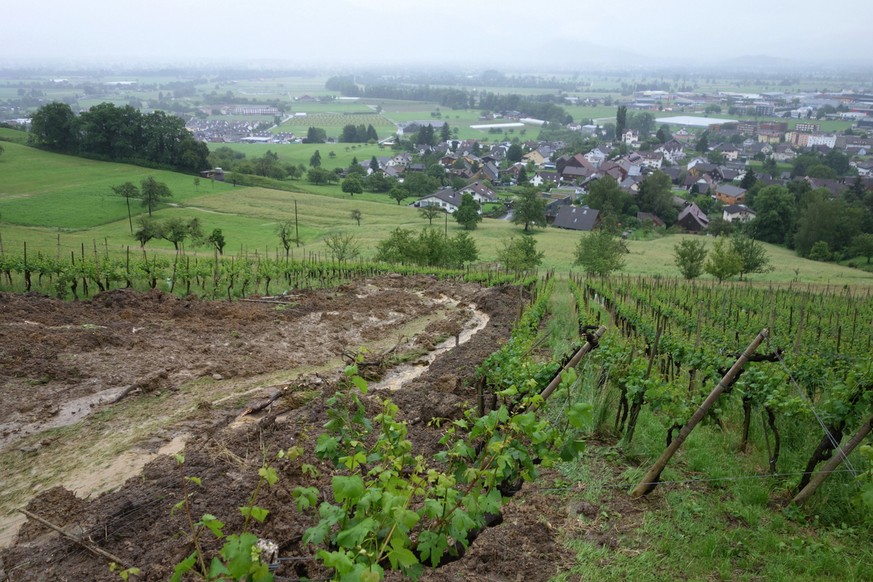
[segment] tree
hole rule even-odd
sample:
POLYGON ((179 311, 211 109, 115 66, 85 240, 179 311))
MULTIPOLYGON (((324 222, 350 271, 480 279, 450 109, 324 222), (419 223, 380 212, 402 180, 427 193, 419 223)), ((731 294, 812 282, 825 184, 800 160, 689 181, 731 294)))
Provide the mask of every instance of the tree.
POLYGON ((748 191, 754 186, 757 181, 757 178, 752 168, 748 168, 743 177, 741 181, 739 186, 744 189, 748 191))
POLYGON ((521 161, 523 153, 522 149, 520 145, 515 143, 511 144, 507 151, 506 155, 506 159, 511 162, 515 163, 521 161))
POLYGON ((207 238, 205 242, 213 246, 217 251, 219 255, 223 255, 223 250, 226 243, 225 238, 221 229, 215 228, 207 238))
POLYGON ((307 172, 307 180, 314 184, 319 185, 327 184, 336 179, 336 174, 326 169, 319 167, 312 167, 307 172))
POLYGON ((0 155, 2 155, 3 154, 5 150, 1 144, 0 146, 0 155))
POLYGON ((625 262, 624 256, 627 252, 627 248, 622 240, 615 237, 609 232, 605 230, 599 230, 583 235, 576 244, 574 265, 581 265, 588 275, 605 276, 616 270, 623 269, 625 262))
POLYGON ((389 192, 393 186, 397 183, 396 179, 387 176, 381 172, 373 172, 364 179, 364 185, 366 189, 372 192, 389 192))
POLYGON ((149 216, 151 216, 154 208, 161 202, 172 197, 172 193, 167 185, 154 179, 154 177, 150 176, 141 181, 140 192, 143 206, 147 207, 149 216))
POLYGON ((429 225, 433 225, 432 224, 433 219, 437 217, 442 215, 445 211, 438 206, 430 204, 423 206, 419 209, 419 213, 421 216, 429 221, 429 225))
POLYGON ((329 253, 335 261, 341 263, 353 260, 359 256, 361 245, 354 235, 334 233, 325 238, 325 243, 328 247, 329 253))
POLYGON ((321 167, 321 156, 319 150, 315 150, 310 158, 309 162, 309 166, 313 168, 321 167))
POLYGON ((867 264, 871 264, 871 257, 873 257, 873 234, 867 233, 863 233, 853 237, 851 244, 851 251, 853 256, 861 256, 866 257, 867 264))
POLYGON ((808 258, 815 261, 826 262, 831 260, 832 256, 829 245, 827 241, 820 240, 815 242, 812 246, 808 254, 808 258))
POLYGON ((439 188, 440 184, 438 180, 426 173, 420 172, 413 172, 407 174, 404 179, 403 186, 411 196, 419 197, 431 194, 439 188))
POLYGON ((502 249, 498 250, 497 258, 504 268, 510 271, 518 272, 532 270, 541 264, 544 257, 544 252, 537 250, 537 242, 532 236, 522 236, 517 238, 513 236, 506 240, 504 240, 502 249))
POLYGON ((630 194, 621 189, 617 181, 611 176, 605 175, 606 176, 592 182, 589 187, 589 192, 585 203, 590 207, 598 210, 605 216, 612 216, 617 218, 624 215, 632 202, 630 194))
POLYGON ((428 227, 419 232, 417 236, 412 230, 397 228, 393 231, 388 238, 378 243, 376 260, 396 264, 412 264, 424 266, 449 267, 461 267, 464 263, 477 260, 478 254, 475 242, 468 233, 462 232, 451 238, 445 237, 441 230, 428 227))
POLYGON ((159 226, 158 221, 148 216, 142 216, 138 218, 138 229, 133 234, 134 239, 138 241, 142 248, 151 240, 159 237, 159 226))
POLYGON ((440 130, 440 139, 444 142, 448 142, 451 138, 451 131, 448 123, 446 121, 442 126, 440 130))
POLYGON ((704 240, 697 240, 689 238, 685 238, 674 246, 674 262, 679 269, 683 277, 689 280, 697 278, 702 274, 707 252, 704 240))
POLYGON ((537 226, 546 227, 547 223, 545 209, 545 202, 534 187, 524 187, 515 199, 513 209, 512 223, 524 226, 524 231, 529 232, 531 228, 537 226))
POLYGON ((731 240, 730 250, 741 258, 741 268, 739 273, 741 281, 745 274, 770 272, 773 269, 766 251, 761 243, 747 236, 741 235, 734 235, 731 240))
POLYGON ((399 206, 402 201, 409 197, 410 193, 405 186, 405 184, 401 185, 398 184, 391 189, 388 194, 390 198, 394 199, 399 206))
POLYGON ((186 239, 190 238, 195 241, 202 239, 202 231, 198 218, 193 218, 186 222, 184 219, 177 217, 171 217, 159 225, 158 235, 165 240, 172 243, 177 253, 179 252, 180 246, 186 239))
POLYGON ((304 142, 307 143, 324 143, 326 140, 326 132, 323 128, 309 127, 307 132, 307 136, 304 142))
POLYGON ((790 240, 795 227, 796 203, 794 196, 786 187, 777 185, 763 187, 755 194, 753 206, 756 214, 749 227, 753 237, 759 240, 775 244, 782 244, 790 240))
POLYGON ((653 213, 661 218, 669 225, 676 221, 678 214, 672 202, 672 182, 668 175, 657 170, 654 173, 646 177, 640 184, 637 202, 640 211, 653 213))
POLYGON ((287 220, 278 222, 275 231, 286 253, 286 258, 289 256, 291 244, 294 243, 299 247, 299 240, 296 234, 296 228, 295 223, 287 220))
POLYGON ((482 218, 479 213, 480 205, 476 201, 471 194, 465 193, 462 196, 461 203, 458 209, 454 214, 455 220, 462 225, 465 230, 474 230, 482 218))
POLYGON ((117 195, 125 198, 128 213, 130 230, 132 234, 133 232, 132 220, 130 206, 130 198, 139 198, 140 194, 139 190, 132 182, 126 182, 123 184, 111 187, 112 191, 117 195))
POLYGON ((376 172, 380 169, 378 161, 375 155, 373 155, 369 163, 369 168, 372 172, 376 172))
POLYGON ((77 118, 69 105, 65 103, 53 102, 39 108, 31 117, 31 137, 36 144, 55 151, 68 152, 74 151, 78 147, 77 118))
POLYGON ((708 152, 709 146, 707 134, 707 131, 704 131, 701 135, 696 144, 695 149, 697 152, 704 153, 708 152))
POLYGON ((353 209, 351 212, 351 218, 356 221, 358 227, 360 225, 362 217, 362 212, 358 209, 353 209))
POLYGON ((853 238, 861 233, 861 227, 863 219, 863 209, 849 205, 840 199, 813 199, 807 205, 798 219, 796 232, 794 236, 794 245, 799 255, 804 257, 808 255, 814 243, 818 241, 826 241, 831 252, 842 252, 850 243, 853 238))
POLYGON ((743 263, 742 258, 730 249, 723 239, 717 239, 714 243, 704 266, 704 271, 720 281, 728 279, 740 273, 743 267, 743 263))
POLYGON ((351 175, 342 181, 341 188, 344 193, 348 193, 352 196, 355 194, 359 194, 363 192, 363 186, 360 178, 355 175, 351 175))
POLYGON ((657 140, 662 144, 663 144, 672 139, 672 135, 670 130, 669 125, 663 123, 657 131, 656 136, 657 140))
POLYGON ((624 133, 627 128, 627 107, 621 104, 617 109, 616 117, 615 132, 615 139, 621 139, 621 137, 624 133))

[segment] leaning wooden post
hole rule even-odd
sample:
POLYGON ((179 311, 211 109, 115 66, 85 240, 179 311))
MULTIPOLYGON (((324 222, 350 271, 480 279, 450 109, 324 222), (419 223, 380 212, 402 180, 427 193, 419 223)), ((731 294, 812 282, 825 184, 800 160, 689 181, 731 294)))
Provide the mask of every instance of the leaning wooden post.
POLYGON ((562 374, 565 370, 576 367, 584 356, 589 352, 596 347, 600 339, 606 331, 607 327, 601 325, 591 337, 594 341, 588 341, 580 348, 563 368, 559 372, 545 389, 540 394, 544 401, 560 386, 562 374))
POLYGON ((649 470, 641 481, 631 493, 631 497, 640 497, 649 493, 656 487, 661 473, 672 457, 695 427, 701 421, 723 392, 732 385, 740 371, 748 360, 768 335, 768 331, 765 327, 756 337, 721 380, 715 388, 697 410, 656 462, 649 470))
POLYGON ((839 448, 832 454, 831 458, 825 465, 793 499, 792 502, 796 504, 801 505, 810 498, 818 487, 836 468, 864 439, 870 433, 873 428, 873 416, 870 416, 843 448, 839 448))

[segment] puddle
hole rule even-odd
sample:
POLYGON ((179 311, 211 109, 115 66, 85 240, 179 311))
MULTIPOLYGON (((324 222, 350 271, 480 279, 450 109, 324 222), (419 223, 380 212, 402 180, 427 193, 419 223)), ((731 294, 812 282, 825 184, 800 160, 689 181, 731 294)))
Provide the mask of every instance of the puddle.
MULTIPOLYGON (((61 484, 80 498, 87 499, 115 489, 121 486, 129 479, 141 474, 144 466, 162 454, 173 455, 183 450, 189 434, 179 434, 155 452, 149 452, 139 449, 126 451, 103 465, 96 465, 68 476, 61 484)), ((23 514, 15 511, 0 517, 0 548, 9 547, 15 538, 20 527, 27 519, 23 514)), ((33 494, 39 494, 39 490, 35 488, 33 494)))
POLYGON ((486 327, 490 318, 487 314, 476 309, 476 306, 471 304, 470 308, 473 312, 473 316, 467 321, 456 342, 455 337, 451 337, 439 344, 432 350, 412 364, 405 364, 393 369, 380 381, 371 383, 369 388, 375 390, 384 390, 395 391, 401 389, 404 383, 419 377, 439 355, 443 354, 467 342, 477 333, 486 327))
POLYGON ((117 387, 104 390, 78 398, 63 402, 58 407, 56 412, 48 412, 52 416, 46 420, 23 424, 15 421, 15 417, 9 422, 0 423, 0 452, 11 443, 27 436, 47 430, 67 426, 80 421, 92 413, 97 406, 112 400, 124 391, 126 387, 117 387))

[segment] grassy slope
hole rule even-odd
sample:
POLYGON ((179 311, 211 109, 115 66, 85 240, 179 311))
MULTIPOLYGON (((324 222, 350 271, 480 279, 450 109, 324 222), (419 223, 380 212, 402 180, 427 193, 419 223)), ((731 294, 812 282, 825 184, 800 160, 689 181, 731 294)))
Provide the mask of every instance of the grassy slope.
MULTIPOLYGON (((191 176, 53 154, 5 142, 6 151, 0 158, 0 207, 3 243, 7 250, 20 249, 25 240, 33 250, 55 251, 59 231, 63 252, 99 241, 116 250, 137 245, 130 236, 124 200, 113 196, 109 187, 129 180, 137 183, 148 174, 166 182, 174 193, 173 203, 181 207, 162 206, 156 216, 198 216, 206 229, 222 228, 230 253, 247 248, 269 249, 273 253, 279 243, 273 231, 278 220, 293 220, 295 200, 306 252, 325 252, 324 237, 334 233, 352 233, 361 240, 364 258, 373 257, 377 245, 394 227, 419 228, 426 224, 415 208, 397 204, 384 195, 369 194, 352 198, 341 193, 338 187, 314 187, 302 181, 289 184, 315 193, 301 193, 240 187, 204 180, 196 190, 191 176), (350 217, 353 208, 364 214, 360 228, 350 217)), ((776 269, 771 273, 752 275, 749 280, 788 282, 796 279, 817 284, 873 284, 873 276, 858 270, 800 259, 784 248, 767 246, 776 269)), ((627 241, 630 252, 624 272, 648 275, 679 276, 672 258, 672 248, 684 234, 643 241, 627 241)), ((571 270, 579 233, 551 228, 534 232, 538 248, 546 253, 544 267, 564 272, 571 270)), ((504 241, 513 236, 522 236, 520 228, 504 220, 485 219, 473 233, 483 261, 494 261, 504 241)), ((336 160, 357 155, 362 160, 381 150, 374 146, 347 151, 338 148, 336 160)), ((279 150, 281 158, 290 160, 295 147, 307 158, 314 146, 287 146, 279 150)), ((460 227, 449 218, 449 235, 461 232, 460 227)), ((148 248, 170 248, 169 243, 150 242, 148 248)), ((134 212, 142 213, 142 208, 134 206, 134 212)), ((435 226, 445 227, 442 219, 435 226)))
MULTIPOLYGON (((723 396, 719 404, 725 428, 706 422, 696 428, 662 474, 663 483, 643 500, 631 500, 627 494, 663 450, 667 418, 644 405, 632 445, 619 444, 612 430, 618 391, 613 384, 605 391, 598 389, 601 371, 590 357, 582 363, 583 381, 576 397, 592 402, 597 435, 588 442, 589 449, 575 461, 560 464, 560 476, 554 486, 539 484, 555 501, 571 509, 585 503, 590 510, 564 531, 563 542, 576 553, 575 565, 553 578, 553 582, 577 580, 817 580, 824 578, 867 581, 873 574, 873 551, 865 528, 870 522, 857 513, 849 497, 857 492, 850 475, 834 474, 804 509, 782 509, 800 478, 795 474, 772 479, 768 466, 768 447, 759 422, 752 423, 749 448, 744 452, 738 451, 743 416, 739 399, 723 396)), ((545 341, 557 359, 566 352, 567 344, 577 339, 577 328, 565 325, 577 319, 567 285, 559 280, 550 302, 545 341)), ((808 431, 809 425, 787 417, 779 417, 783 440, 778 469, 787 474, 802 466, 820 436, 808 431)), ((861 462, 856 453, 852 458, 856 466, 861 462)))

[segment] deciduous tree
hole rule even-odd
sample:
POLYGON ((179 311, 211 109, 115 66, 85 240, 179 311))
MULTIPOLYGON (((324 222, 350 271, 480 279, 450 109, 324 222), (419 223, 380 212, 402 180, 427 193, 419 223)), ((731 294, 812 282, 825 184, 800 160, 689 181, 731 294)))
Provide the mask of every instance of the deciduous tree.
POLYGON ((605 276, 624 267, 627 249, 623 241, 605 230, 599 230, 584 235, 578 240, 575 251, 574 265, 582 266, 586 273, 590 275, 605 276))
POLYGON ((151 216, 154 207, 163 201, 172 197, 172 193, 169 188, 165 183, 157 181, 154 177, 150 176, 141 181, 140 194, 143 206, 147 207, 149 216, 151 216))
POLYGON ((537 226, 546 227, 547 223, 545 209, 545 202, 535 188, 526 187, 517 195, 514 201, 512 223, 524 226, 524 231, 529 232, 533 227, 537 226))
POLYGON ((709 253, 704 268, 705 272, 722 281, 733 277, 740 273, 743 267, 743 262, 741 257, 732 251, 726 243, 724 239, 717 239, 709 253))
POLYGON ((731 239, 731 251, 741 258, 741 268, 739 273, 741 281, 745 274, 770 272, 773 268, 768 257, 766 250, 761 243, 745 235, 734 235, 731 239))
POLYGON ((683 277, 690 280, 698 277, 702 274, 707 252, 705 241, 689 238, 685 238, 674 246, 674 262, 679 269, 683 277))
POLYGON ((454 214, 455 220, 466 230, 474 230, 483 217, 479 214, 480 204, 474 199, 472 195, 466 193, 462 195, 461 203, 458 209, 454 214))
POLYGON ((445 211, 438 206, 429 204, 422 206, 419 210, 420 217, 421 216, 429 221, 429 225, 433 225, 432 224, 433 219, 438 217, 442 215, 445 211))
POLYGON ((531 236, 523 236, 519 237, 511 236, 510 238, 503 241, 502 246, 497 255, 498 261, 502 264, 505 269, 517 272, 530 270, 534 269, 541 264, 544 257, 544 252, 537 250, 537 241, 531 236))

